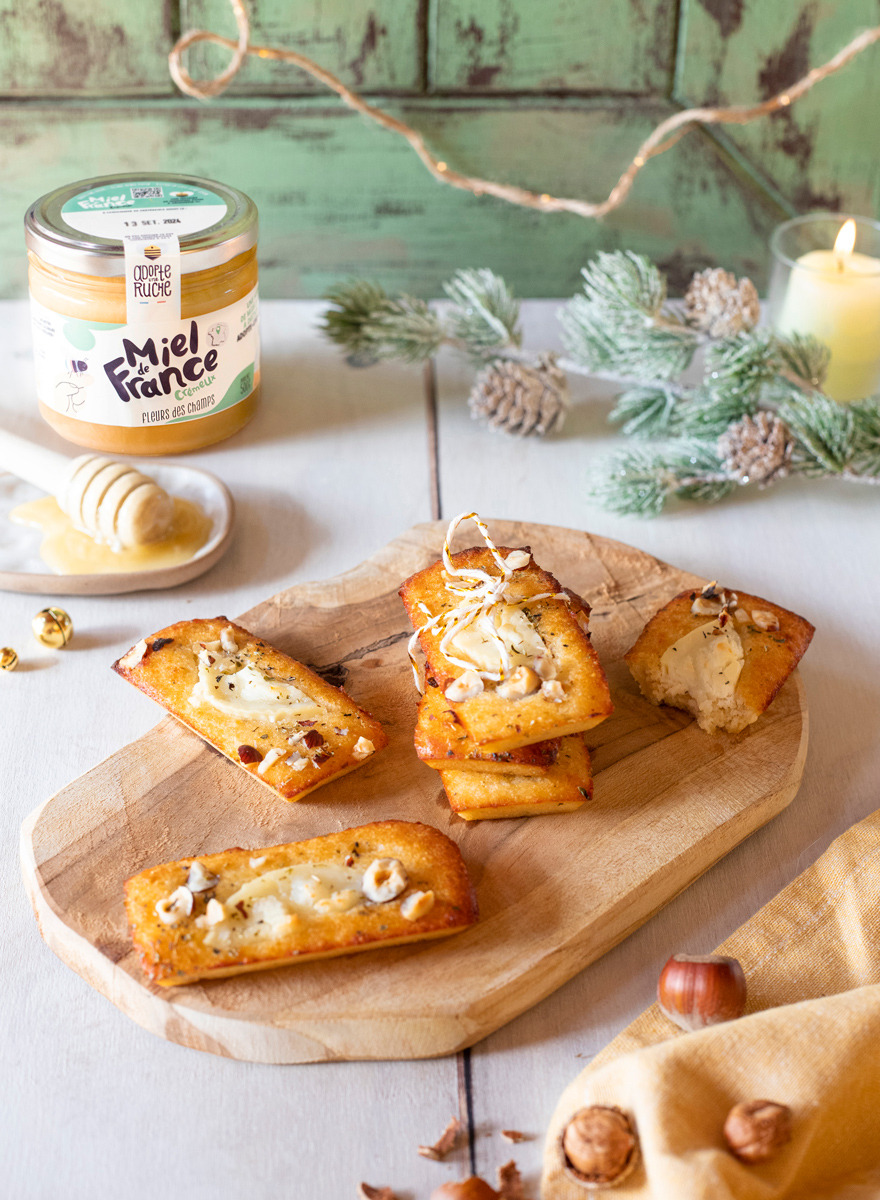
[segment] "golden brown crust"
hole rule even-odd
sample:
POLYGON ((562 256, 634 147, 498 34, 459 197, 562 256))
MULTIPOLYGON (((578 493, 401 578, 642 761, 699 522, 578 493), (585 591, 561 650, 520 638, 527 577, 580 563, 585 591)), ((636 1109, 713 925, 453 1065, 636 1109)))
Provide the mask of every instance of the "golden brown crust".
POLYGON ((476 922, 478 913, 474 890, 457 845, 439 831, 421 823, 390 820, 373 823, 301 842, 258 849, 233 848, 219 853, 153 866, 125 882, 125 904, 133 941, 145 973, 159 985, 172 986, 331 956, 452 934, 476 922), (364 903, 355 908, 322 916, 304 915, 280 937, 250 936, 231 945, 211 945, 210 931, 196 922, 205 915, 210 898, 223 902, 242 886, 264 873, 299 864, 340 867, 348 860, 364 870, 374 858, 396 858, 403 863, 410 881, 399 897, 384 903, 364 903), (158 919, 156 905, 184 884, 193 861, 220 879, 213 889, 195 895, 192 913, 170 928, 158 919), (408 921, 401 913, 401 902, 419 890, 434 892, 434 905, 424 916, 408 921), (251 867, 251 858, 265 860, 251 867))
POLYGON ((493 773, 529 775, 540 775, 557 760, 560 739, 552 739, 503 752, 490 753, 482 750, 466 732, 452 706, 438 687, 428 686, 424 695, 420 698, 415 733, 415 748, 420 759, 435 770, 452 767, 461 770, 487 771, 493 773))
MULTIPOLYGON (((806 651, 816 630, 809 621, 771 601, 738 591, 736 605, 730 606, 733 612, 741 610, 749 614, 760 611, 773 613, 779 624, 779 630, 763 631, 752 622, 735 620, 734 626, 743 646, 744 662, 735 690, 747 710, 755 717, 767 709, 806 651)), ((649 621, 633 646, 624 657, 635 679, 650 699, 649 674, 665 651, 683 636, 710 620, 712 616, 693 614, 691 607, 699 592, 686 591, 677 595, 649 621)))
POLYGON ((139 662, 128 661, 137 657, 134 648, 112 665, 114 670, 275 793, 288 801, 299 800, 316 788, 370 761, 371 755, 363 759, 354 757, 352 751, 360 736, 371 742, 378 753, 389 741, 381 725, 342 690, 327 683, 314 672, 225 617, 178 622, 146 638, 146 651, 139 662), (198 680, 198 661, 192 647, 219 641, 224 629, 231 629, 236 644, 259 664, 259 669, 275 679, 294 683, 321 708, 312 719, 288 723, 227 715, 205 704, 194 707, 188 700, 198 680), (284 761, 294 752, 289 737, 303 730, 315 746, 311 747, 312 762, 303 770, 297 771, 284 761), (271 748, 284 753, 261 774, 257 770, 271 748))
POLYGON ((452 769, 441 770, 440 774, 451 808, 466 820, 527 816, 572 811, 582 806, 593 795, 590 757, 582 736, 577 734, 561 739, 558 761, 538 777, 475 773, 452 769))
MULTIPOLYGON (((467 701, 449 704, 468 734, 486 752, 501 752, 584 731, 603 721, 613 710, 608 684, 590 640, 582 625, 586 625, 587 606, 572 592, 570 602, 552 598, 527 603, 524 608, 558 665, 558 678, 565 690, 562 702, 548 701, 539 693, 513 702, 497 695, 493 686, 467 701)), ((434 615, 453 608, 454 599, 444 587, 446 573, 441 560, 406 580, 399 591, 414 628, 419 629, 426 620, 421 603, 434 615)), ((440 650, 442 631, 421 631, 418 637, 426 658, 426 677, 434 680, 442 693, 465 669, 450 662, 440 650)), ((506 593, 515 600, 550 592, 552 597, 563 591, 554 576, 536 566, 533 557, 527 566, 514 571, 506 593)), ((488 549, 474 548, 451 555, 455 567, 478 568, 497 575, 497 565, 488 549)), ((499 553, 506 558, 514 549, 500 546, 499 553)))

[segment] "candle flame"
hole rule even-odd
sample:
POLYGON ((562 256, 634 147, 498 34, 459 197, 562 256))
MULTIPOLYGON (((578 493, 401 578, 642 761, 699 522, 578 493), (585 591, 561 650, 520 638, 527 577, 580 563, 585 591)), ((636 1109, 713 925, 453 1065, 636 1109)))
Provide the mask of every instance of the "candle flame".
POLYGON ((834 251, 840 254, 851 254, 854 248, 856 237, 856 225, 854 220, 849 219, 842 226, 836 238, 834 245, 834 251))

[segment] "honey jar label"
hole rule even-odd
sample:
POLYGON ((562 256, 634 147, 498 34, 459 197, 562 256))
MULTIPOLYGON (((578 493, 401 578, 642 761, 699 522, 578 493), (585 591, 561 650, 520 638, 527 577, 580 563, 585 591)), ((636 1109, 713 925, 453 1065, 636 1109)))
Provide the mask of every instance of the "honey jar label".
POLYGON ((31 298, 37 392, 42 403, 60 414, 90 423, 131 427, 168 425, 207 417, 241 402, 252 393, 259 364, 258 291, 255 287, 249 294, 226 308, 192 318, 165 318, 119 325, 85 321, 57 313, 31 298))
POLYGON ((170 231, 127 233, 122 236, 125 258, 126 316, 128 325, 148 324, 180 318, 181 304, 181 292, 180 245, 178 235, 170 231))
POLYGON ((118 242, 128 235, 136 233, 170 231, 181 237, 201 232, 223 220, 227 214, 227 205, 223 198, 209 189, 192 185, 184 186, 161 179, 141 180, 110 183, 78 193, 67 200, 61 210, 62 219, 69 226, 79 232, 118 242))

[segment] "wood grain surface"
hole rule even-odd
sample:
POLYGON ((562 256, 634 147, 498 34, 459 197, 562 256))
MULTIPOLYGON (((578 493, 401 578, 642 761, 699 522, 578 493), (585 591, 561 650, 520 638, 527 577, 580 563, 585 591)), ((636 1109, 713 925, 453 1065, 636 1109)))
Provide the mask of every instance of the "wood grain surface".
POLYGON ((401 580, 437 557, 445 525, 437 522, 415 527, 354 570, 326 582, 295 586, 243 615, 241 623, 344 686, 387 725, 392 745, 363 769, 296 805, 284 805, 170 718, 55 795, 25 821, 21 837, 25 879, 46 941, 63 960, 142 1026, 177 1043, 228 1056, 262 1062, 303 1062, 334 1058, 416 1058, 445 1054, 473 1043, 542 999, 630 933, 740 841, 786 806, 797 791, 806 750, 807 718, 800 680, 794 675, 767 714, 746 735, 706 737, 683 713, 654 707, 641 698, 620 659, 647 618, 672 595, 698 580, 621 543, 551 526, 492 522, 498 544, 532 546, 538 560, 592 603, 594 640, 610 679, 616 713, 588 735, 596 775, 595 801, 576 814, 469 825, 450 813, 436 775, 418 761, 411 746, 416 698, 404 650, 410 629, 396 592, 401 580), (128 940, 122 904, 122 881, 150 864, 238 845, 254 848, 340 829, 378 818, 424 819, 458 841, 477 888, 482 916, 478 926, 451 940, 164 991, 146 984, 128 940))

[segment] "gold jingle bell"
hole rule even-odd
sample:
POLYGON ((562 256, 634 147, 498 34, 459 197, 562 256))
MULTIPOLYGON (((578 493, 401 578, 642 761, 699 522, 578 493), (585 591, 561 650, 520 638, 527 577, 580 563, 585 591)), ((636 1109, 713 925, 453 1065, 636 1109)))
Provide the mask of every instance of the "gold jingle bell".
POLYGON ((39 642, 45 646, 55 649, 61 649, 69 643, 73 635, 73 623, 66 611, 57 607, 49 607, 39 612, 32 621, 32 627, 34 635, 39 642))
POLYGON ((11 647, 4 647, 0 649, 0 669, 7 671, 12 671, 16 669, 19 661, 19 657, 16 651, 11 647))

